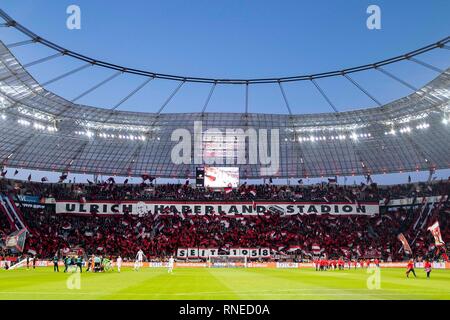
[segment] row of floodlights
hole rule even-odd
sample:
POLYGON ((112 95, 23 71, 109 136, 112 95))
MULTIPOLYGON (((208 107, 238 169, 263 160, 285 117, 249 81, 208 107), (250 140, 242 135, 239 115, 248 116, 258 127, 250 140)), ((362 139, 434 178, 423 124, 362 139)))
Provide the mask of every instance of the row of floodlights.
MULTIPOLYGON (((360 134, 353 133, 349 135, 323 136, 319 136, 299 137, 298 140, 300 142, 304 142, 308 141, 313 142, 317 141, 338 140, 343 140, 350 139, 357 140, 360 138, 370 138, 372 134, 368 133, 360 134)), ((120 134, 97 133, 97 136, 103 138, 116 138, 126 140, 131 140, 144 141, 147 139, 142 135, 120 134)), ((384 133, 386 135, 394 135, 398 132, 402 134, 412 132, 413 128, 406 126, 396 130, 394 128, 384 133)), ((47 126, 34 122, 32 127, 38 130, 46 130, 50 132, 54 132, 58 131, 56 127, 51 126, 47 126)), ((74 133, 78 135, 83 135, 91 138, 96 135, 94 132, 87 130, 89 131, 78 131, 74 133)), ((422 123, 414 127, 418 130, 428 129, 431 126, 427 123, 422 123)), ((32 124, 29 120, 20 119, 17 121, 20 125, 27 126, 31 126, 32 124)), ((444 117, 442 123, 446 125, 450 123, 450 118, 444 117)), ((6 120, 7 118, 5 114, 1 114, 0 117, 2 120, 6 120)))
MULTIPOLYGON (((402 134, 412 132, 413 128, 407 126, 399 129, 398 132, 402 134)), ((417 130, 421 130, 429 128, 431 126, 427 123, 424 123, 420 124, 415 127, 417 130)), ((397 131, 395 129, 391 129, 390 131, 385 132, 385 135, 396 135, 397 131)))
MULTIPOLYGON (((30 121, 22 119, 17 120, 18 124, 25 126, 30 126, 32 125, 34 129, 39 130, 46 130, 50 132, 56 132, 57 130, 58 129, 52 126, 46 126, 39 123, 35 122, 32 124, 30 121)), ((6 116, 2 115, 2 119, 6 119, 6 116)))
POLYGON ((320 136, 316 137, 316 136, 303 137, 299 137, 298 140, 300 142, 304 142, 308 141, 313 142, 317 141, 338 140, 344 140, 348 139, 357 140, 361 138, 370 138, 372 134, 368 133, 364 133, 360 134, 353 133, 349 135, 345 135, 327 136, 320 136))
POLYGON ((90 131, 78 131, 74 133, 77 135, 81 135, 86 136, 90 138, 94 137, 95 135, 99 137, 102 138, 107 138, 129 140, 133 140, 144 141, 146 140, 145 136, 139 135, 141 136, 133 135, 117 134, 97 133, 97 135, 94 132, 90 131))

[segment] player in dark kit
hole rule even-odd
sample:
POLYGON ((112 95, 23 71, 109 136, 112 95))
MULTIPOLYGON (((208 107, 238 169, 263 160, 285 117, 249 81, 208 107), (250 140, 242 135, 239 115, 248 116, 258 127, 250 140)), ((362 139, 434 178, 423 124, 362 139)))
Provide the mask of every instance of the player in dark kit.
POLYGON ((53 259, 54 268, 54 272, 59 272, 59 270, 58 263, 59 259, 57 255, 55 255, 53 259))
POLYGON ((412 272, 415 278, 417 277, 415 273, 414 266, 414 261, 412 259, 408 262, 407 266, 407 270, 406 273, 408 279, 409 277, 409 273, 412 272))
POLYGON ((65 267, 64 271, 65 273, 68 272, 68 268, 71 262, 71 258, 67 256, 68 257, 63 257, 63 259, 65 267))
POLYGON ((82 257, 80 256, 78 256, 76 260, 77 269, 78 268, 80 269, 80 273, 82 273, 82 257))

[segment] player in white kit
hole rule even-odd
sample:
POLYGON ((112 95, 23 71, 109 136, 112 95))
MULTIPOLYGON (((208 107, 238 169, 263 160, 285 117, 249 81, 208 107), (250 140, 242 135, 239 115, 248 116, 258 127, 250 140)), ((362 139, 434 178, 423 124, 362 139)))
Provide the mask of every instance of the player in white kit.
POLYGON ((136 256, 135 269, 136 271, 140 269, 141 268, 143 264, 144 254, 142 250, 140 248, 136 256))
POLYGON ((168 261, 168 273, 173 273, 174 264, 174 260, 173 256, 171 256, 168 261))
POLYGON ((116 261, 117 265, 118 272, 120 273, 122 264, 122 260, 121 256, 118 256, 116 261))

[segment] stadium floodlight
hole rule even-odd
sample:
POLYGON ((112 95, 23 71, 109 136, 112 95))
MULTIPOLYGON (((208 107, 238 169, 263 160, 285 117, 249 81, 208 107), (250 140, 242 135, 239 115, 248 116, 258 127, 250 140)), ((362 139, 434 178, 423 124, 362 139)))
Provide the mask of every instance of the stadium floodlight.
POLYGON ((427 123, 423 123, 418 125, 417 124, 416 129, 425 129, 429 127, 429 124, 427 123))
POLYGON ((37 120, 44 121, 52 122, 55 120, 53 116, 44 112, 35 110, 36 109, 32 108, 26 107, 22 105, 17 108, 18 112, 23 115, 27 117, 33 118, 37 120))
POLYGON ((448 119, 447 118, 443 118, 442 123, 445 125, 449 124, 448 123, 448 119))
POLYGON ((19 119, 18 122, 20 124, 25 126, 29 126, 31 123, 28 121, 23 119, 19 119))
POLYGON ((46 129, 45 128, 45 126, 35 122, 33 125, 34 128, 40 130, 46 129))
POLYGON ((6 120, 7 116, 6 118, 6 115, 2 114, 1 117, 2 120, 6 120))

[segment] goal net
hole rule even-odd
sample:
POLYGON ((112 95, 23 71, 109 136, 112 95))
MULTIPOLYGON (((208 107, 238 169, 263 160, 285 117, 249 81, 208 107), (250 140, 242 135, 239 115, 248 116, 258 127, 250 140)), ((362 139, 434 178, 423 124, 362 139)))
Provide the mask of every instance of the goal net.
POLYGON ((226 255, 222 256, 219 256, 209 257, 208 262, 210 268, 239 268, 237 267, 246 268, 247 266, 247 256, 237 257, 224 256, 226 255))

